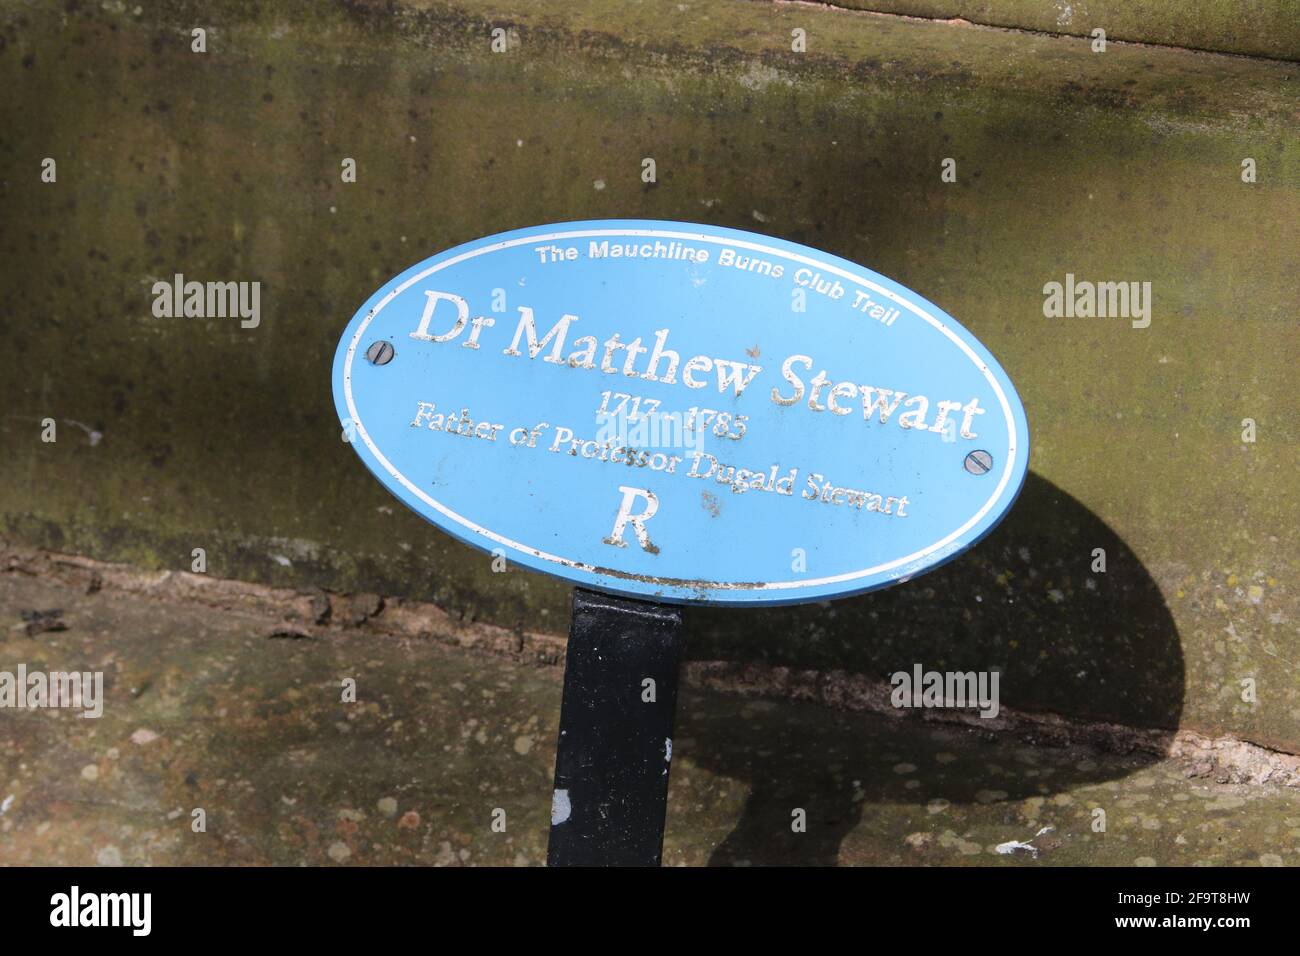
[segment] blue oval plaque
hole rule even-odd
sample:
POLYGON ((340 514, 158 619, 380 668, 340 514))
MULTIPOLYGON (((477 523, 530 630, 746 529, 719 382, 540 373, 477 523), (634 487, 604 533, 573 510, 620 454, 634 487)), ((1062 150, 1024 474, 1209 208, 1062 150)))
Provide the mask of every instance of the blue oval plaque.
POLYGON ((958 555, 990 531, 1013 504, 1027 471, 1029 432, 1014 386, 989 352, 956 321, 917 294, 861 266, 798 244, 743 231, 677 222, 613 220, 556 224, 512 231, 458 246, 411 267, 376 291, 352 319, 337 349, 333 379, 337 410, 356 452, 392 493, 436 526, 470 544, 590 588, 672 603, 783 604, 848 595, 900 582, 958 555))

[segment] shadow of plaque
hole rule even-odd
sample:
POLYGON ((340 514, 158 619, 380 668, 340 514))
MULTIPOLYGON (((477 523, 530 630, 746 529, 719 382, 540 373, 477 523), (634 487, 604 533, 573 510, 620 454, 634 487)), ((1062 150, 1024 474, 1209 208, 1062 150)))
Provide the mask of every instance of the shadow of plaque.
MULTIPOLYGON (((923 577, 887 590, 822 605, 749 610, 689 608, 687 658, 861 674, 886 682, 899 671, 999 671, 999 704, 1018 711, 1052 713, 1083 722, 1110 722, 1145 729, 1158 745, 1177 729, 1184 693, 1184 663, 1176 627, 1157 585, 1136 556, 1100 518, 1052 483, 1030 472, 1020 499, 1002 525, 971 551, 923 577)), ((741 821, 713 853, 711 863, 835 864, 841 840, 859 822, 863 805, 990 802, 1049 795, 1074 786, 1120 777, 1158 759, 1115 738, 1113 752, 1092 760, 1054 735, 998 734, 923 719, 915 709, 899 720, 794 702, 773 708, 741 699, 696 709, 687 695, 677 729, 682 753, 712 772, 745 782, 750 790, 741 821), (807 810, 807 833, 791 833, 791 811, 797 807, 807 810)))

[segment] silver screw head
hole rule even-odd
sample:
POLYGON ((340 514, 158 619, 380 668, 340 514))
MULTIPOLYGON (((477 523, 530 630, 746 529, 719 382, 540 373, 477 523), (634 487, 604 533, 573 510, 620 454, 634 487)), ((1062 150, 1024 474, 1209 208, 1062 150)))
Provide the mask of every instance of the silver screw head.
POLYGON ((991 470, 993 462, 992 457, 986 450, 976 450, 965 456, 964 467, 967 472, 976 475, 982 475, 991 470))
POLYGON ((386 364, 392 360, 395 355, 395 350, 391 343, 382 340, 378 340, 371 344, 365 353, 367 358, 372 364, 381 366, 386 364))

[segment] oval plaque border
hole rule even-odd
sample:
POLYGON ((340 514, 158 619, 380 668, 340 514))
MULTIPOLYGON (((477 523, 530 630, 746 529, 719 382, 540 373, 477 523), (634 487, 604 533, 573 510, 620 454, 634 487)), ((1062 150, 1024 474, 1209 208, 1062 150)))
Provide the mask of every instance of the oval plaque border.
MULTIPOLYGON (((1012 391, 1009 396, 989 363, 949 326, 957 321, 916 293, 871 270, 825 252, 818 259, 795 250, 753 241, 754 233, 693 223, 649 220, 600 220, 557 223, 516 229, 460 244, 414 265, 388 281, 352 316, 349 326, 365 313, 352 334, 341 340, 333 362, 335 404, 346 427, 349 422, 369 455, 357 451, 371 472, 388 474, 410 494, 451 521, 450 525, 433 524, 473 547, 484 548, 483 538, 535 559, 524 566, 579 584, 630 597, 679 604, 721 604, 763 606, 802 603, 861 594, 905 582, 918 573, 933 570, 978 543, 993 530, 1016 502, 1028 471, 1029 437, 1025 412, 1008 375, 996 366, 1012 391), (1006 420, 1009 444, 997 485, 982 507, 962 525, 927 547, 876 566, 823 577, 774 582, 736 582, 691 580, 632 573, 566 558, 500 535, 445 506, 403 475, 371 440, 353 400, 351 369, 366 329, 390 302, 417 282, 464 261, 527 243, 620 236, 688 241, 738 247, 819 268, 881 294, 935 328, 961 350, 990 384, 1006 420), (1005 496, 1006 501, 994 519, 973 538, 956 543, 982 522, 1005 496), (626 580, 673 589, 667 592, 619 586, 626 580), (896 570, 901 572, 854 588, 850 583, 896 570), (437 261, 404 279, 405 275, 431 259, 437 261), (589 576, 592 580, 578 581, 578 574, 589 576), (547 565, 569 568, 569 574, 547 565)), ((808 252, 820 252, 810 247, 789 243, 808 252)), ((963 327, 971 341, 988 351, 963 327)), ((411 510, 420 511, 399 495, 411 510)))

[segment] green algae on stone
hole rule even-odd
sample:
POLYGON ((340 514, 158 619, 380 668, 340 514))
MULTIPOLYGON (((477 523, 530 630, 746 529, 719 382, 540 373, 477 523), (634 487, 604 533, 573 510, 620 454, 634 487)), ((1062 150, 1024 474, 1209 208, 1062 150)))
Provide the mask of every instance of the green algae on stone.
POLYGON ((1295 65, 1120 44, 1097 56, 1082 42, 796 6, 744 3, 679 11, 674 3, 461 2, 415 4, 180 4, 64 12, 0 1, 0 154, 5 160, 0 375, 7 411, 0 421, 0 528, 17 540, 163 570, 189 568, 198 547, 216 576, 420 597, 502 625, 564 630, 568 591, 554 580, 509 570, 435 532, 391 499, 344 446, 329 394, 329 368, 339 331, 369 291, 410 264, 459 242, 513 227, 578 218, 659 217, 759 229, 861 262, 914 288, 959 318, 1007 367, 1031 417, 1033 484, 1000 532, 950 568, 889 592, 833 605, 739 617, 692 611, 690 655, 883 675, 913 662, 1003 668, 1006 705, 1157 727, 1181 726, 1299 750, 1294 527, 1297 523, 1296 424, 1288 409, 1298 355, 1294 281, 1300 266, 1300 99, 1295 65), (177 272, 201 279, 262 281, 264 321, 253 331, 227 321, 154 319, 149 288, 177 272), (1083 278, 1152 282, 1153 324, 1044 318, 1041 288, 1069 272, 1083 278), (511 27, 520 41, 501 55, 489 48, 492 26, 511 27), (190 52, 189 29, 208 24, 208 54, 190 52), (808 54, 788 50, 793 26, 810 29, 808 54), (39 181, 41 158, 58 159, 58 183, 39 181), (44 417, 59 421, 57 443, 38 440, 44 417), (340 182, 342 158, 357 159, 357 183, 340 182), (640 181, 643 157, 656 158, 658 182, 640 181), (1091 571, 1097 546, 1110 553, 1105 575, 1091 571), (957 160, 956 184, 938 178, 946 157, 957 160), (1256 160, 1258 182, 1241 182, 1244 158, 1256 160), (1259 423, 1256 442, 1241 441, 1244 418, 1259 423), (1242 680, 1256 681, 1258 700, 1242 700, 1242 680))

